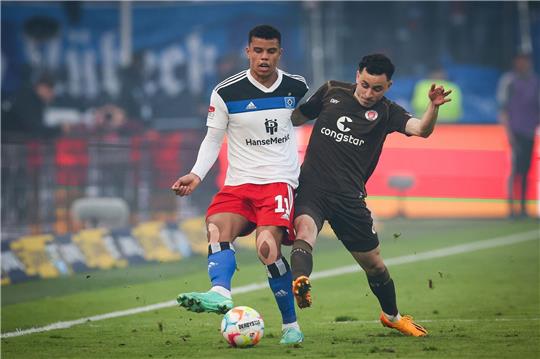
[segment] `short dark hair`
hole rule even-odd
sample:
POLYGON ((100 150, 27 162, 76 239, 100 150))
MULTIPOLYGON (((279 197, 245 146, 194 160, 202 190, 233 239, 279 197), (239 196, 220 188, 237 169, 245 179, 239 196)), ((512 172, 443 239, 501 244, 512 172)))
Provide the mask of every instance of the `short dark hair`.
POLYGON ((281 45, 281 33, 275 28, 269 25, 259 25, 255 27, 249 32, 248 39, 248 44, 250 44, 252 40, 253 37, 265 39, 269 40, 276 39, 277 39, 279 44, 281 45))
POLYGON ((382 54, 371 54, 363 57, 359 64, 359 73, 365 68, 367 72, 374 75, 378 75, 385 74, 390 81, 394 72, 395 68, 390 59, 386 55, 382 54))

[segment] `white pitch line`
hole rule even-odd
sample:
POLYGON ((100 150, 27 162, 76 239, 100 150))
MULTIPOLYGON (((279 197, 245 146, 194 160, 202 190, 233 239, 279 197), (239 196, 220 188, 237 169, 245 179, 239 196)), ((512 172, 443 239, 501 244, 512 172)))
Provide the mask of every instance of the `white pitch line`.
MULTIPOLYGON (((459 254, 471 252, 479 250, 508 245, 530 240, 540 239, 540 233, 537 231, 532 231, 486 240, 482 240, 470 243, 423 252, 410 255, 386 259, 384 261, 387 266, 411 263, 459 254)), ((313 279, 323 278, 361 271, 363 270, 357 265, 352 265, 314 273, 309 277, 313 279)))
MULTIPOLYGON (((486 240, 482 240, 470 243, 443 248, 410 255, 386 259, 385 264, 389 266, 416 262, 476 251, 486 249, 515 244, 521 242, 540 239, 538 231, 532 231, 486 240)), ((125 316, 176 306, 177 302, 174 300, 164 302, 120 311, 119 311, 68 321, 64 321, 50 324, 42 327, 37 327, 9 332, 1 334, 1 338, 7 338, 60 329, 65 329, 77 325, 86 323, 125 316)), ((317 279, 331 277, 361 271, 362 269, 357 265, 351 265, 312 273, 311 279, 317 279)), ((233 289, 233 294, 247 293, 268 287, 267 281, 260 283, 255 283, 239 287, 233 289)))

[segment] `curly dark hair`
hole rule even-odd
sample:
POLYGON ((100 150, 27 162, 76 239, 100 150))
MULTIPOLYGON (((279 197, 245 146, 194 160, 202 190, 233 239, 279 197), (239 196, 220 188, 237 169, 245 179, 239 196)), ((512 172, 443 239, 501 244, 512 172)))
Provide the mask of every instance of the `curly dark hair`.
POLYGON ((369 74, 378 75, 385 74, 390 81, 395 70, 395 68, 391 61, 386 55, 382 54, 371 54, 363 57, 359 64, 359 71, 361 72, 365 68, 369 74))

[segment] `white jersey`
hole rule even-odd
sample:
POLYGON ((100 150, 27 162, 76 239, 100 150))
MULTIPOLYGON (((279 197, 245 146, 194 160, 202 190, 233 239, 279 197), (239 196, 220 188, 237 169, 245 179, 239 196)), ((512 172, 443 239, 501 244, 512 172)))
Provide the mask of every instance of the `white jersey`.
POLYGON ((255 80, 247 69, 221 82, 212 92, 207 120, 207 126, 226 130, 228 142, 228 167, 225 185, 258 184, 285 182, 296 188, 298 184, 299 166, 296 137, 290 117, 297 104, 308 90, 305 80, 302 76, 288 74, 278 69, 278 79, 269 89, 255 80))

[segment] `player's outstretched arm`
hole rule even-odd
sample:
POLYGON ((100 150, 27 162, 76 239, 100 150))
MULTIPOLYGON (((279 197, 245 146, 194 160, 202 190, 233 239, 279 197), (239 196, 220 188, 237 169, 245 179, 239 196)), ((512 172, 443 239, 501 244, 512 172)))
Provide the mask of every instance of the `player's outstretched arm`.
POLYGON ((212 127, 208 127, 208 130, 199 150, 196 163, 190 173, 179 178, 176 181, 171 188, 175 193, 176 195, 183 196, 190 195, 202 181, 218 157, 225 134, 225 130, 212 127))
POLYGON ((445 91, 443 86, 437 86, 433 84, 428 92, 428 96, 430 100, 428 107, 423 115, 421 119, 412 118, 407 122, 405 130, 407 134, 426 138, 430 136, 433 131, 437 119, 439 106, 440 106, 452 100, 447 96, 453 91, 451 90, 445 91))
POLYGON ((303 114, 299 109, 300 108, 297 108, 292 112, 291 119, 293 126, 299 126, 305 123, 310 120, 310 119, 303 114))

